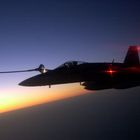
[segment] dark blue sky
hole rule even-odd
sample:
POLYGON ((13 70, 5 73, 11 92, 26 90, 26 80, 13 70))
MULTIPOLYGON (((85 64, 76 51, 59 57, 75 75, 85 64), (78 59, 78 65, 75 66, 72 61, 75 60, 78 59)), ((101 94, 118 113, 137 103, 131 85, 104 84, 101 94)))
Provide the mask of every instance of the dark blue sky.
POLYGON ((32 67, 37 65, 43 62, 48 68, 53 68, 67 60, 72 60, 95 61, 112 61, 113 58, 119 61, 122 61, 126 52, 128 45, 140 44, 140 39, 139 35, 140 29, 140 10, 139 8, 140 2, 135 0, 130 1, 114 0, 115 1, 108 0, 102 1, 94 0, 66 0, 53 0, 49 1, 33 0, 23 1, 0 1, 0 48, 1 70, 14 69, 18 69, 28 67, 32 67))
MULTIPOLYGON (((28 69, 37 67, 42 62, 48 69, 54 68, 68 60, 75 60, 95 62, 103 62, 107 61, 112 62, 113 58, 116 61, 123 61, 128 47, 130 45, 140 44, 140 7, 139 9, 140 2, 136 0, 129 0, 125 1, 119 0, 101 0, 103 1, 95 0, 66 0, 44 0, 46 1, 38 0, 26 0, 22 1, 16 0, 4 0, 0 2, 0 67, 0 71, 9 70, 13 70, 28 69)), ((10 88, 8 87, 16 88, 17 84, 23 80, 38 73, 3 75, 0 76, 0 88, 10 88)))

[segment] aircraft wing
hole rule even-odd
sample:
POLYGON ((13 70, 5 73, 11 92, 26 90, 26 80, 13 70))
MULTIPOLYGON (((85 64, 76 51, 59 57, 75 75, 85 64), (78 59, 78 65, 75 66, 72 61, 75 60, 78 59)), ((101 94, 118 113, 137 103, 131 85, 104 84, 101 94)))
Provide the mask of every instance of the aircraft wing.
POLYGON ((103 84, 99 83, 92 82, 90 81, 91 82, 87 81, 89 82, 85 82, 81 85, 83 85, 85 89, 90 90, 96 90, 111 89, 125 89, 139 86, 140 84, 140 82, 131 82, 129 81, 130 82, 125 81, 118 83, 113 83, 115 84, 111 83, 106 83, 108 84, 104 83, 101 83, 103 84))

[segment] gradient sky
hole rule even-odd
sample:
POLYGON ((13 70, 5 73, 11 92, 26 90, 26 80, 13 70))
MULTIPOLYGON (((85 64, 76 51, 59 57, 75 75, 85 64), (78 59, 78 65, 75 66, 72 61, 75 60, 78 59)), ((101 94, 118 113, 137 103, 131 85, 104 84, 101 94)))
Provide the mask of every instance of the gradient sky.
MULTIPOLYGON (((26 0, 22 1, 16 0, 1 0, 0 5, 0 71, 27 69, 38 67, 40 63, 43 63, 47 68, 52 69, 68 60, 77 60, 93 62, 110 62, 114 59, 117 61, 122 62, 129 45, 140 45, 140 2, 137 0, 100 0, 102 1, 96 0, 56 0, 26 0)), ((63 94, 67 97, 71 96, 70 93, 74 93, 75 95, 79 95, 79 93, 86 93, 78 84, 55 86, 50 89, 46 87, 33 88, 19 87, 17 84, 23 80, 38 73, 34 72, 33 73, 11 74, 0 75, 0 111, 9 110, 9 106, 13 108, 17 107, 17 108, 43 102, 48 101, 48 96, 50 100, 61 98, 64 98, 63 94), (50 94, 54 94, 54 96, 50 97, 50 94)))

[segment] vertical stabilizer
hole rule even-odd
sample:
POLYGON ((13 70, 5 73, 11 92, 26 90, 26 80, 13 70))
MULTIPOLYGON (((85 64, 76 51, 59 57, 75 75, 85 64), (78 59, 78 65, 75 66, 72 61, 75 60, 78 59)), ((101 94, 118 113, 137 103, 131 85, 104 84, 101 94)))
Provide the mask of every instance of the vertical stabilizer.
POLYGON ((135 66, 140 64, 139 57, 139 50, 138 52, 139 49, 138 48, 140 47, 136 46, 130 46, 128 50, 127 54, 125 58, 124 63, 126 66, 135 66))

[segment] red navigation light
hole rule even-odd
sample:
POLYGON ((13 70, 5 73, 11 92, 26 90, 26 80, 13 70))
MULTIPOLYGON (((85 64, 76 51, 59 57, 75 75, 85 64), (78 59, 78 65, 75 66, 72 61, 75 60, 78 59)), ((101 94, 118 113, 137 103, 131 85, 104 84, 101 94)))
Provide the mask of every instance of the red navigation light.
POLYGON ((109 64, 106 68, 106 70, 105 68, 103 72, 108 75, 112 76, 116 73, 118 73, 120 69, 119 68, 119 67, 112 64, 109 64))
POLYGON ((106 73, 110 75, 113 76, 113 74, 117 72, 117 71, 110 68, 107 70, 105 70, 105 74, 106 73))
POLYGON ((138 50, 140 53, 140 46, 138 46, 138 50))
POLYGON ((129 46, 131 51, 140 51, 140 46, 138 45, 134 46, 129 46))
POLYGON ((114 71, 110 69, 111 70, 106 71, 112 75, 114 71))

